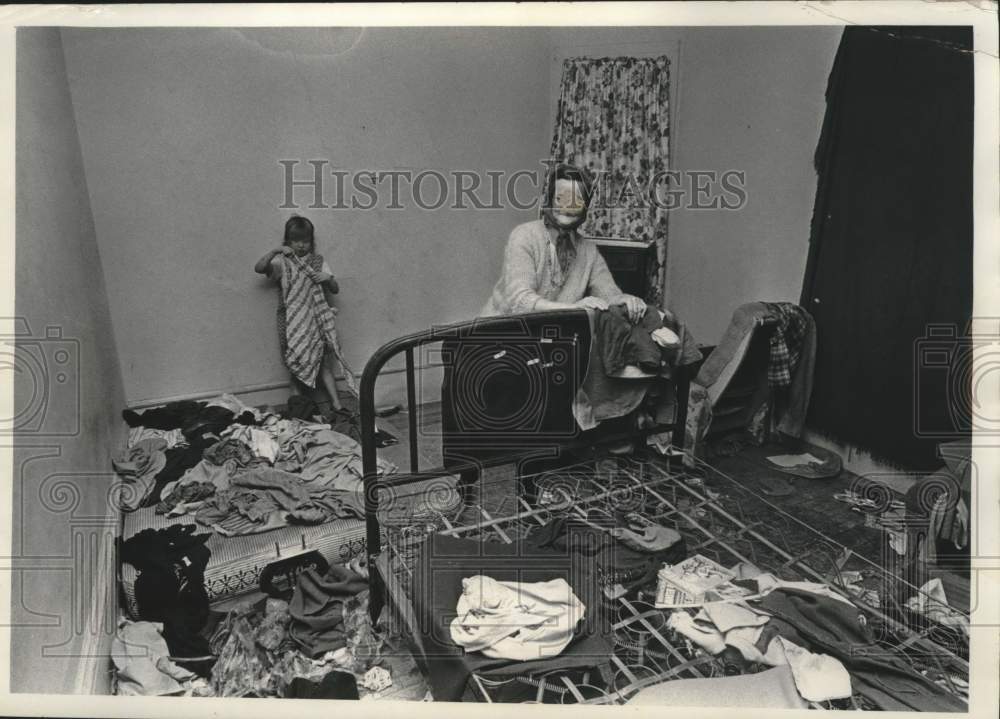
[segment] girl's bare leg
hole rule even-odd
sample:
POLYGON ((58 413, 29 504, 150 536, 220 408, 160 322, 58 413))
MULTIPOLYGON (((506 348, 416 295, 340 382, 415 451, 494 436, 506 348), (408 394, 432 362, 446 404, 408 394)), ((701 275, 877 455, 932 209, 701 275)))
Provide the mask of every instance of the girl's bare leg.
POLYGON ((334 357, 332 353, 328 352, 324 357, 320 371, 320 379, 330 398, 332 407, 335 411, 342 409, 337 390, 334 369, 334 357))

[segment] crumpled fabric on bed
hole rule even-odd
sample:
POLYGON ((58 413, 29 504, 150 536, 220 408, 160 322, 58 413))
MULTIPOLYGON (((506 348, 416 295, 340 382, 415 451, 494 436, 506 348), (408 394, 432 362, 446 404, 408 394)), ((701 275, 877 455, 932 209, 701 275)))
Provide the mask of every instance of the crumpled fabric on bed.
MULTIPOLYGON (((600 422, 624 416, 638 408, 643 401, 655 375, 637 379, 608 375, 604 370, 603 348, 600 341, 597 315, 606 313, 587 311, 592 337, 587 371, 583 383, 579 388, 573 401, 573 414, 580 429, 587 430, 595 428, 600 422)), ((663 313, 662 323, 672 325, 682 341, 681 347, 674 353, 669 355, 673 364, 660 368, 659 375, 670 378, 674 367, 689 365, 701 359, 702 355, 691 333, 669 313, 663 313)), ((671 422, 675 404, 673 396, 663 396, 657 400, 662 406, 657 409, 657 415, 671 415, 671 422)), ((660 348, 650 339, 656 352, 660 354, 660 348)), ((652 308, 646 312, 660 313, 652 308)))
POLYGON ((256 467, 229 478, 227 487, 212 492, 193 490, 188 487, 204 487, 205 483, 178 483, 162 504, 173 515, 194 511, 194 520, 224 536, 233 536, 260 533, 294 524, 318 524, 339 518, 363 518, 363 495, 303 482, 297 475, 269 467, 256 467), (178 494, 179 502, 174 501, 173 494, 178 494), (198 497, 188 495, 194 491, 198 497))
POLYGON ((659 372, 664 357, 659 346, 651 337, 652 332, 662 327, 662 319, 656 307, 649 306, 639 322, 632 325, 624 305, 614 305, 603 311, 595 311, 593 319, 593 342, 598 345, 601 368, 609 376, 618 376, 626 365, 633 365, 645 372, 654 374, 659 372))
POLYGON ((627 590, 655 580, 656 573, 664 563, 673 564, 681 561, 687 557, 686 543, 681 537, 664 548, 651 551, 614 538, 610 527, 608 532, 584 523, 575 517, 559 517, 533 531, 522 542, 534 548, 576 553, 592 562, 609 581, 621 583, 627 590))
POLYGON ((926 677, 918 673, 899 656, 891 655, 880 649, 869 628, 859 619, 860 611, 855 607, 822 595, 789 588, 778 588, 758 600, 759 605, 770 614, 794 627, 804 641, 800 646, 838 658, 850 673, 854 689, 881 709, 888 711, 918 710, 967 712, 966 704, 926 677))
POLYGON ((761 594, 766 594, 777 589, 791 589, 824 596, 852 607, 856 606, 851 600, 835 591, 828 585, 823 583, 806 581, 795 581, 783 580, 771 573, 762 572, 754 576, 753 580, 756 584, 757 592, 761 594))
POLYGON ((360 445, 349 437, 327 428, 320 429, 304 428, 284 440, 281 445, 282 457, 276 466, 287 471, 297 472, 305 481, 322 481, 341 489, 357 489, 359 478, 363 475, 360 445))
POLYGON ((166 441, 167 448, 171 448, 175 446, 187 444, 187 441, 180 429, 164 430, 152 429, 140 426, 129 428, 127 446, 132 447, 144 439, 161 439, 166 441))
POLYGON ((766 613, 755 611, 746 605, 738 603, 717 603, 704 604, 701 611, 706 617, 719 631, 724 633, 738 627, 760 627, 768 622, 769 617, 766 613))
POLYGON ((431 691, 436 701, 460 701, 471 672, 490 678, 569 668, 586 667, 600 672, 610 682, 609 657, 613 649, 610 632, 598 615, 601 600, 591 558, 576 554, 528 546, 521 542, 508 545, 453 538, 435 533, 422 545, 415 561, 411 597, 413 609, 415 640, 422 647, 431 691), (449 626, 456 613, 456 600, 462 590, 462 579, 486 572, 497 581, 538 582, 564 578, 587 609, 572 641, 555 657, 524 662, 488 657, 479 652, 467 652, 451 640, 449 626))
POLYGON ((164 488, 180 479, 186 472, 198 464, 202 459, 203 448, 194 445, 178 446, 165 450, 164 454, 166 459, 165 465, 155 477, 155 482, 152 488, 143 501, 141 506, 154 506, 163 498, 162 493, 164 488))
POLYGON ((220 407, 228 410, 232 412, 234 416, 240 416, 247 412, 251 414, 255 421, 259 421, 262 416, 261 411, 244 403, 235 396, 227 392, 206 402, 206 407, 220 407))
POLYGON ((170 430, 179 429, 189 443, 202 449, 217 441, 222 431, 232 424, 251 425, 256 421, 253 411, 246 411, 239 415, 234 414, 231 410, 220 406, 208 406, 207 402, 195 401, 180 401, 170 403, 164 406, 147 410, 141 413, 131 410, 124 410, 122 416, 130 427, 146 427, 151 429, 170 430))
POLYGON ((320 488, 310 491, 308 501, 287 513, 287 521, 292 524, 321 524, 337 518, 350 518, 365 519, 362 494, 329 488, 320 488))
MULTIPOLYGON (((281 457, 275 465, 279 469, 297 473, 305 481, 347 491, 361 491, 363 472, 361 445, 351 437, 326 425, 303 422, 299 420, 281 420, 273 427, 275 439, 281 447, 281 457)), ((380 474, 388 474, 396 471, 396 465, 378 456, 377 467, 380 474)))
POLYGON ((250 448, 254 456, 264 459, 270 464, 274 464, 281 454, 281 448, 269 433, 256 427, 234 424, 229 426, 221 432, 220 437, 224 439, 234 439, 242 442, 250 448))
POLYGON ((721 654, 728 645, 738 650, 745 661, 773 666, 790 666, 799 694, 810 701, 823 701, 850 697, 852 688, 849 675, 839 660, 828 655, 814 654, 782 636, 770 635, 765 643, 760 641, 764 631, 761 621, 766 622, 770 619, 738 605, 706 605, 696 617, 682 611, 672 612, 666 625, 713 655, 721 654), (715 625, 713 618, 720 621, 715 625))
POLYGON ((123 482, 131 486, 121 489, 119 505, 123 511, 132 511, 140 507, 152 492, 156 483, 155 477, 166 466, 166 456, 164 452, 169 444, 163 439, 152 438, 141 440, 111 460, 113 467, 123 482))
POLYGON ((266 468, 248 471, 232 478, 229 489, 218 491, 197 511, 195 518, 199 523, 210 527, 227 536, 267 531, 287 524, 284 513, 296 509, 307 502, 309 498, 308 492, 297 477, 279 470, 266 468))
POLYGON ((262 469, 268 466, 266 460, 255 456, 249 446, 237 439, 224 439, 205 449, 201 460, 174 482, 168 483, 161 488, 161 502, 169 498, 171 493, 191 484, 212 484, 218 490, 226 490, 230 487, 231 478, 249 469, 262 469))
POLYGON ((253 465, 256 457, 248 444, 238 438, 225 438, 205 449, 203 456, 205 461, 218 466, 233 465, 239 468, 243 468, 253 465))
POLYGON ((478 651, 487 657, 525 661, 557 656, 572 640, 576 626, 583 618, 586 608, 573 592, 569 584, 561 578, 540 582, 500 582, 484 574, 462 579, 462 591, 458 599, 455 618, 450 624, 450 636, 455 643, 469 651, 478 651))
POLYGON ((123 418, 130 428, 140 426, 152 429, 168 430, 179 429, 196 419, 201 411, 207 404, 202 401, 182 400, 169 403, 161 407, 154 408, 140 412, 127 409, 122 412, 123 418))
POLYGON ((261 425, 261 429, 269 433, 282 448, 291 440, 302 432, 312 432, 324 430, 331 428, 327 424, 310 420, 294 418, 281 418, 277 416, 271 416, 261 425))
POLYGON ((202 502, 215 494, 217 488, 212 482, 193 482, 182 485, 176 485, 155 507, 156 514, 185 513, 177 510, 181 508, 188 508, 192 504, 202 502))
POLYGON ((666 552, 682 539, 681 535, 675 530, 655 524, 650 524, 640 527, 627 528, 623 527, 616 527, 611 530, 611 535, 626 546, 637 551, 649 553, 666 552))
POLYGON ((219 466, 203 460, 189 469, 177 480, 163 486, 161 490, 161 502, 167 500, 172 493, 188 485, 197 484, 210 484, 218 490, 228 489, 232 478, 240 469, 234 465, 230 464, 219 466))

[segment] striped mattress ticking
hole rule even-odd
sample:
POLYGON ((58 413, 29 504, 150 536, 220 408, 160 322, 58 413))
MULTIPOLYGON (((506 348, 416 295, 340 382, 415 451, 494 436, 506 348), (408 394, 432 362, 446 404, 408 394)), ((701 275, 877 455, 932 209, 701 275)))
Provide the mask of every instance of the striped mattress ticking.
MULTIPOLYGON (((257 534, 226 537, 200 526, 198 532, 210 532, 212 536, 205 542, 211 554, 205 573, 205 584, 210 603, 216 603, 258 590, 261 573, 267 565, 279 559, 285 559, 316 550, 330 563, 343 564, 366 551, 366 537, 365 522, 359 519, 339 519, 324 524, 304 526, 290 526, 257 534)), ((122 536, 124 542, 144 529, 162 529, 174 524, 194 524, 193 518, 185 516, 169 518, 165 515, 156 514, 152 506, 125 515, 122 536)), ((127 614, 134 619, 138 619, 134 588, 138 572, 132 565, 122 562, 120 566, 120 578, 127 614)))

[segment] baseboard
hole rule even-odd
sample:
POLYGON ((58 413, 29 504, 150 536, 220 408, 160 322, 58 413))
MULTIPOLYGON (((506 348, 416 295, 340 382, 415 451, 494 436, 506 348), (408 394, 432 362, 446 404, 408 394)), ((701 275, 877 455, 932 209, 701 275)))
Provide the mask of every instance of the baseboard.
POLYGON ((284 390, 286 395, 290 387, 289 381, 274 382, 238 387, 197 391, 183 394, 139 399, 128 403, 129 409, 143 409, 158 406, 177 401, 210 399, 225 394, 231 394, 238 397, 259 393, 284 390))
MULTIPOLYGON (((280 399, 268 397, 251 399, 245 403, 254 406, 276 403, 285 400, 292 391, 290 382, 286 380, 236 387, 196 391, 178 395, 144 398, 127 402, 128 409, 140 410, 163 405, 172 402, 210 399, 225 394, 230 394, 242 399, 250 395, 265 395, 270 394, 280 399)), ((416 365, 415 371, 420 372, 445 367, 440 363, 429 362, 416 365)), ((401 374, 405 373, 405 368, 382 368, 379 377, 401 374)), ((361 375, 355 372, 354 377, 356 382, 360 381, 361 375)), ((344 375, 336 375, 335 380, 344 381, 344 375)))

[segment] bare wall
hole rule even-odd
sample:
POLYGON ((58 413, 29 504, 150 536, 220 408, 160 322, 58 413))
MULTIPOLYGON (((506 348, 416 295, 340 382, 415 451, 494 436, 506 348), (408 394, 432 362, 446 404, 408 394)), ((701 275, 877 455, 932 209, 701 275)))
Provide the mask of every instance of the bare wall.
MULTIPOLYGON (((578 55, 668 55, 673 60, 672 165, 677 170, 745 171, 749 203, 739 211, 681 209, 671 214, 668 243, 667 302, 688 321, 699 341, 717 342, 736 306, 752 300, 798 300, 816 182, 811 162, 824 110, 823 92, 841 31, 821 28, 362 29, 210 30, 142 29, 63 29, 68 70, 101 248, 128 399, 131 403, 198 392, 282 385, 288 378, 278 354, 274 328, 275 289, 249 270, 256 257, 278 243, 284 218, 281 159, 326 159, 341 169, 532 170, 548 152, 562 58, 578 55)), ((428 325, 467 318, 480 306, 497 274, 507 233, 531 211, 418 210, 314 210, 309 187, 294 195, 317 226, 320 247, 342 282, 340 325, 346 355, 357 372, 376 347, 396 336, 428 325)), ((387 377, 381 395, 400 400, 398 378, 387 377)), ((430 372, 426 385, 432 399, 437 376, 430 372)), ((309 177, 308 166, 298 166, 296 178, 309 177)))
POLYGON ((680 81, 673 147, 677 170, 739 170, 746 173, 747 204, 738 211, 684 209, 673 213, 670 218, 668 288, 672 308, 687 319, 697 340, 714 345, 721 337, 736 307, 755 300, 798 302, 803 278, 816 185, 813 157, 825 112, 825 88, 842 31, 835 27, 685 29, 680 48, 680 81))
POLYGON ((685 319, 698 341, 713 344, 719 340, 736 306, 755 300, 798 301, 805 262, 816 181, 812 160, 825 109, 824 91, 841 33, 837 27, 649 28, 578 28, 553 30, 550 124, 554 122, 562 61, 567 57, 666 56, 671 59, 671 167, 680 171, 745 171, 748 203, 738 211, 679 209, 670 214, 667 253, 668 273, 664 296, 668 305, 685 319))
MULTIPOLYGON (((279 243, 284 220, 282 159, 321 159, 347 170, 535 170, 547 147, 550 73, 544 30, 326 29, 63 29, 68 74, 90 186, 96 231, 105 260, 108 289, 128 402, 288 381, 278 351, 274 319, 275 289, 251 270, 256 258, 279 243)), ((346 356, 357 372, 377 346, 397 336, 432 324, 470 318, 481 307, 499 270, 505 240, 513 226, 532 217, 530 211, 419 210, 404 198, 405 210, 309 210, 313 192, 306 187, 294 196, 316 225, 319 249, 329 260, 341 284, 339 325, 346 356)), ((424 192, 433 202, 437 185, 429 181, 424 192)), ((299 165, 297 178, 311 177, 310 167, 299 165)))
POLYGON ((83 167, 58 29, 20 29, 16 37, 16 313, 29 333, 18 347, 14 389, 21 430, 15 437, 13 541, 14 562, 11 655, 11 687, 12 691, 64 693, 109 685, 98 657, 81 658, 82 648, 98 653, 107 649, 114 620, 114 602, 100 592, 114 593, 109 539, 117 524, 106 497, 112 481, 110 456, 125 441, 119 414, 124 394, 83 167))

